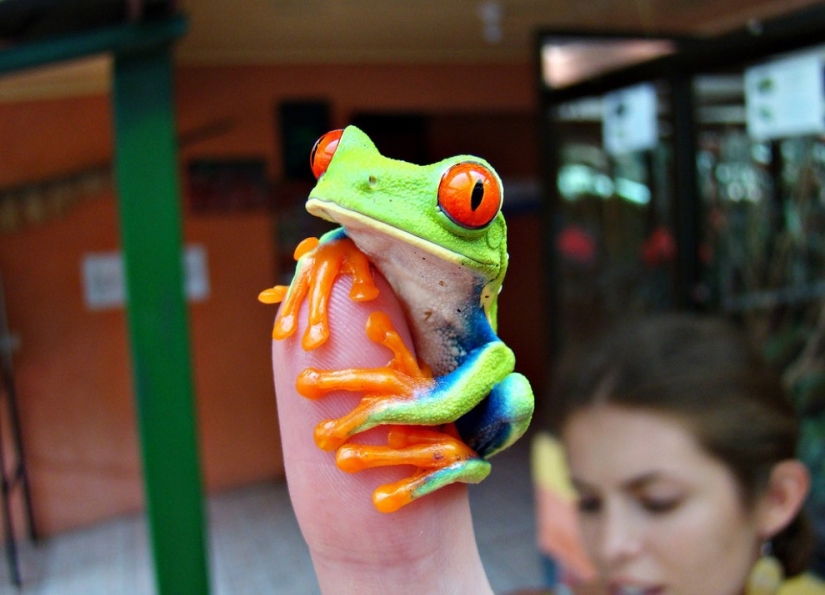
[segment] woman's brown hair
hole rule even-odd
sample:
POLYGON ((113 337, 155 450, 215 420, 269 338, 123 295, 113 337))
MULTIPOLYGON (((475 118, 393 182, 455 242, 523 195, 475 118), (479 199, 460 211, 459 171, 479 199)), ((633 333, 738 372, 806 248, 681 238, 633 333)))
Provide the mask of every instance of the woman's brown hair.
MULTIPOLYGON (((684 421, 706 451, 726 465, 735 477, 745 506, 751 506, 767 486, 769 476, 775 464, 795 457, 798 438, 798 422, 794 411, 784 394, 778 374, 765 363, 741 331, 731 323, 719 319, 690 314, 660 314, 622 324, 578 356, 567 356, 559 368, 551 395, 550 423, 559 431, 575 411, 601 403, 631 408, 641 408, 673 416, 684 421)), ((806 569, 812 542, 810 530, 803 515, 799 515, 792 524, 772 539, 773 550, 790 577, 806 569)))

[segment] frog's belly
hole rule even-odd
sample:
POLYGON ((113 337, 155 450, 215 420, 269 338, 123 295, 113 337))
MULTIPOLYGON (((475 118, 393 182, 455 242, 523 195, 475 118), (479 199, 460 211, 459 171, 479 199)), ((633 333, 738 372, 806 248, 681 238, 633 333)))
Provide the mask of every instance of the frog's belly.
POLYGON ((430 366, 437 377, 456 368, 475 345, 473 330, 477 323, 480 312, 480 298, 483 282, 465 267, 444 261, 421 248, 396 241, 388 241, 386 237, 373 233, 358 233, 347 230, 355 243, 370 259, 391 285, 402 304, 410 326, 418 358, 430 366))

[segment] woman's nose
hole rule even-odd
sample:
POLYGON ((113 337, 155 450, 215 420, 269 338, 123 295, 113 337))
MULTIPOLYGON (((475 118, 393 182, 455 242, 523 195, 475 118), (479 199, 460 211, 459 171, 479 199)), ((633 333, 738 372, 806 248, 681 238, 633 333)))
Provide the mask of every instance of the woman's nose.
POLYGON ((640 551, 640 528, 634 520, 631 512, 618 506, 608 506, 603 516, 600 534, 599 555, 605 563, 611 564, 631 558, 640 551))

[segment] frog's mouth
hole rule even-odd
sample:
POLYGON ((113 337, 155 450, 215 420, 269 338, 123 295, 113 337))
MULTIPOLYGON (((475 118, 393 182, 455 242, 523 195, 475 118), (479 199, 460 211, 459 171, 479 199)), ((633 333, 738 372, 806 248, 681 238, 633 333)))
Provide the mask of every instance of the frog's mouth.
POLYGON ((391 240, 422 250, 446 262, 461 266, 468 266, 478 269, 488 269, 496 263, 478 260, 448 249, 409 232, 380 220, 317 197, 310 197, 306 204, 307 211, 313 215, 343 226, 362 251, 373 258, 381 255, 374 253, 381 250, 380 244, 385 245, 391 240), (374 241, 379 237, 384 239, 379 242, 374 241))

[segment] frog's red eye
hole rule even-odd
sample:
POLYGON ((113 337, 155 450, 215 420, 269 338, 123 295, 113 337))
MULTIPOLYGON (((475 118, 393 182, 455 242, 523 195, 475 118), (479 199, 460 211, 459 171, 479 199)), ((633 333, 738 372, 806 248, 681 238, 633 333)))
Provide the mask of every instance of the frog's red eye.
POLYGON ((311 152, 310 159, 310 164, 313 175, 318 179, 326 170, 336 150, 344 130, 335 130, 325 134, 317 140, 311 152))
POLYGON ((502 192, 496 175, 486 167, 478 163, 470 162, 463 162, 452 166, 443 174, 438 191, 438 203, 443 212, 455 223, 467 229, 479 229, 489 224, 499 212, 502 202, 502 192))

